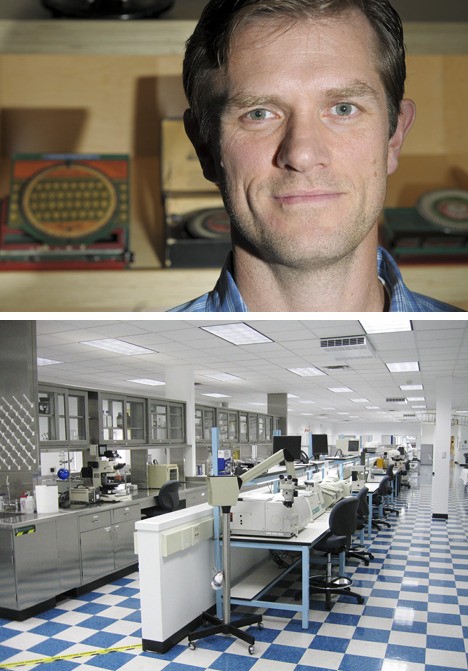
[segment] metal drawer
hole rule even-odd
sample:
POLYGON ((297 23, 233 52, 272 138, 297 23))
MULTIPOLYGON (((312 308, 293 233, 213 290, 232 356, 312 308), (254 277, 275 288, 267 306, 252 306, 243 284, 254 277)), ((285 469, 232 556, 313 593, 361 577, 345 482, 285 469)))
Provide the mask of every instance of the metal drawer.
POLYGON ((94 513, 81 516, 79 523, 80 528, 80 532, 87 531, 96 528, 107 526, 111 525, 111 511, 102 511, 94 513))
POLYGON ((140 505, 133 505, 131 506, 126 506, 119 508, 113 509, 113 522, 118 523, 129 520, 141 520, 141 512, 140 505))

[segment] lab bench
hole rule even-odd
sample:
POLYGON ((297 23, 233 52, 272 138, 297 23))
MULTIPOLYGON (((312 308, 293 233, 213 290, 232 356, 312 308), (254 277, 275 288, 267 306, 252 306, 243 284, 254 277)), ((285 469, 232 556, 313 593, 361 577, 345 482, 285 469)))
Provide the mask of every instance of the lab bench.
MULTIPOLYGON (((75 506, 52 513, 0 513, 0 617, 18 620, 23 620, 40 611, 55 606, 57 599, 69 593, 87 592, 93 585, 127 573, 135 568, 138 560, 134 548, 134 535, 136 522, 154 513, 156 490, 140 490, 132 495, 130 500, 110 503, 99 503, 86 506, 75 506)), ((206 492, 204 485, 187 483, 180 488, 181 507, 190 507, 204 500, 206 492)))

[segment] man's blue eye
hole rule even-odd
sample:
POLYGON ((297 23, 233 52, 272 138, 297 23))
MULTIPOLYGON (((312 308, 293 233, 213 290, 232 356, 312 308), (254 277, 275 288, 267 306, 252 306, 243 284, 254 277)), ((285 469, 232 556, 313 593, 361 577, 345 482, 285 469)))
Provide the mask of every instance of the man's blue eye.
POLYGON ((352 114, 353 110, 353 105, 348 103, 340 103, 334 107, 335 110, 338 116, 348 116, 352 114))
POLYGON ((260 109, 255 109, 248 113, 248 116, 253 120, 262 120, 266 118, 266 110, 260 109))

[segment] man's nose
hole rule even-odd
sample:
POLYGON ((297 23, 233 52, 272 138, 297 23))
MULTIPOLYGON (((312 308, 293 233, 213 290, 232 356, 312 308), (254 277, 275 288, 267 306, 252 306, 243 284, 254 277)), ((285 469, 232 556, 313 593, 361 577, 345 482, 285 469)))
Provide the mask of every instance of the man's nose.
POLYGON ((317 119, 313 120, 309 116, 290 118, 285 126, 285 130, 278 149, 276 161, 279 168, 300 172, 305 172, 315 167, 328 165, 330 161, 330 153, 328 133, 331 132, 317 119))

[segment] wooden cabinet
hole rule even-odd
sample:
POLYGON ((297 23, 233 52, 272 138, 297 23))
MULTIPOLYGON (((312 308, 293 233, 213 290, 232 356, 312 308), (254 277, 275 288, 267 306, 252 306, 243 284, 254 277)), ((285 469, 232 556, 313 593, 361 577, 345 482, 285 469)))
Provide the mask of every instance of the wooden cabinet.
POLYGON ((78 447, 86 444, 89 440, 88 421, 88 396, 86 391, 74 390, 58 387, 52 387, 40 385, 38 393, 38 411, 39 441, 42 446, 65 445, 78 447))

